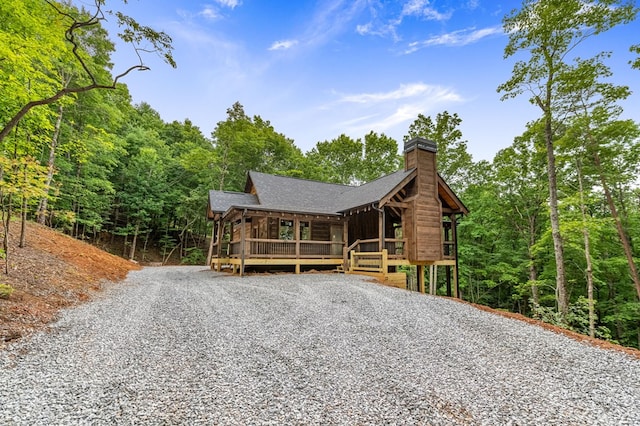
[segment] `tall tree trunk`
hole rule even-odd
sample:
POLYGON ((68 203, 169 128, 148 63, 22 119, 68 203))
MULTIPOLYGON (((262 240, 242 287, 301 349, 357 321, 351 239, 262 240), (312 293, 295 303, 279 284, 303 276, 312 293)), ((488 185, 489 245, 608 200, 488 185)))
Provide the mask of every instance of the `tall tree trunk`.
POLYGON ((586 261, 586 270, 587 290, 589 317, 589 336, 593 338, 595 337, 595 313, 593 293, 593 272, 592 259, 590 249, 590 236, 587 224, 586 208, 584 198, 584 192, 580 161, 578 160, 577 168, 579 185, 580 207, 582 219, 585 255, 586 261))
MULTIPOLYGON (((123 249, 123 257, 126 256, 128 256, 128 251, 127 253, 128 247, 127 249, 128 241, 128 236, 129 236, 128 232, 129 232, 127 228, 125 235, 124 234, 123 249)), ((128 229, 128 225, 127 223, 127 227, 128 229)))
MULTIPOLYGON (((596 167, 597 167, 600 179, 610 211, 615 223, 619 239, 626 257, 631 277, 635 286, 638 298, 640 299, 640 277, 633 258, 632 248, 628 239, 614 203, 604 172, 598 152, 594 148, 593 156, 596 167)), ((589 135, 591 140, 593 136, 589 135)))
POLYGON ((529 280, 532 284, 531 285, 532 299, 534 306, 539 306, 539 289, 536 283, 537 281, 537 270, 534 261, 534 257, 532 249, 535 243, 535 220, 530 217, 529 220, 529 242, 528 246, 529 264, 529 280))
POLYGON ((58 114, 54 129, 54 132, 51 140, 49 156, 47 177, 45 183, 44 195, 40 201, 37 214, 37 222, 44 225, 46 221, 48 202, 48 196, 55 169, 55 156, 63 115, 63 105, 60 105, 58 109, 58 114))
POLYGON ((131 250, 129 255, 129 259, 133 261, 134 260, 136 247, 138 234, 139 232, 139 220, 138 220, 135 227, 133 239, 132 241, 131 250))
POLYGON ((146 260, 146 256, 148 245, 149 238, 150 236, 151 230, 149 230, 145 235, 145 237, 143 247, 142 261, 144 261, 146 260))
POLYGON ((9 275, 9 238, 11 215, 11 210, 12 198, 10 193, 7 197, 7 203, 6 214, 4 217, 4 228, 3 245, 5 265, 5 274, 9 275))
MULTIPOLYGON (((27 200, 28 202, 27 198, 24 194, 22 197, 21 212, 21 229, 19 243, 19 248, 24 248, 26 245, 26 233, 27 211, 28 205, 27 200)), ((26 170, 25 173, 26 175, 26 170)))
POLYGON ((545 123, 545 135, 547 156, 548 176, 550 200, 549 199, 550 211, 550 218, 556 265, 556 291, 558 306, 558 310, 564 319, 568 311, 568 306, 563 248, 563 241, 560 229, 557 188, 557 182, 555 156, 553 142, 552 120, 548 109, 546 114, 545 123))

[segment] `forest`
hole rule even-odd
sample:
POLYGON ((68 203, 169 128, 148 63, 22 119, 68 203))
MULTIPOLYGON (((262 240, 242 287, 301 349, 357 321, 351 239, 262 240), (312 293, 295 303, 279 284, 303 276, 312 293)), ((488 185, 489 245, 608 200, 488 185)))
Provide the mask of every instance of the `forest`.
MULTIPOLYGON (((160 55, 168 66, 175 66, 170 36, 142 25, 121 12, 106 9, 105 0, 96 1, 92 9, 77 9, 72 3, 49 0, 7 0, 0 3, 0 194, 3 273, 10 273, 9 265, 20 257, 8 250, 9 227, 22 227, 20 245, 29 244, 24 221, 35 221, 133 260, 204 264, 211 225, 204 219, 208 189, 243 191, 247 170, 347 184, 366 182, 402 168, 399 141, 373 131, 356 139, 342 134, 331 140, 319 141, 307 152, 302 152, 291 139, 276 130, 267 118, 247 115, 240 101, 228 106, 226 119, 217 123, 213 132, 207 136, 188 119, 168 123, 147 103, 133 104, 125 79, 131 71, 148 71, 142 59, 149 54, 160 55), (119 36, 135 49, 141 60, 122 72, 114 70, 111 59, 115 46, 101 22, 108 14, 116 19, 121 29, 119 36)), ((460 289, 464 300, 527 315, 586 334, 636 348, 640 347, 640 281, 638 269, 640 254, 640 124, 622 117, 621 101, 635 96, 628 87, 611 84, 612 73, 607 64, 609 51, 585 59, 572 54, 577 44, 588 44, 601 33, 637 18, 635 3, 616 0, 523 0, 522 7, 503 17, 503 28, 508 37, 503 59, 516 59, 511 77, 497 88, 504 101, 524 96, 538 108, 539 117, 490 161, 473 161, 460 128, 463 118, 447 110, 432 116, 418 115, 408 129, 404 141, 419 135, 438 143, 438 171, 472 212, 459 223, 460 289)), ((640 45, 631 43, 626 48, 639 57, 628 65, 640 71, 640 45)))

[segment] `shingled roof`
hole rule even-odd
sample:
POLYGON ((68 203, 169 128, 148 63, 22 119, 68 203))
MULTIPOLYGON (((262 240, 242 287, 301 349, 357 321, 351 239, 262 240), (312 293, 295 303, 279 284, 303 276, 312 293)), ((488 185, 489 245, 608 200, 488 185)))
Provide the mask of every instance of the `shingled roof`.
POLYGON ((406 171, 399 171, 359 186, 352 186, 328 183, 297 178, 273 175, 253 171, 249 171, 246 187, 244 193, 220 191, 210 191, 209 196, 210 210, 217 213, 222 213, 232 208, 258 208, 263 210, 292 212, 312 214, 338 215, 345 211, 378 202, 398 186, 408 176, 413 173, 413 169, 406 171), (255 195, 249 193, 253 188, 255 195))
POLYGON ((215 213, 223 213, 233 206, 247 206, 251 205, 253 206, 258 205, 257 197, 254 195, 249 193, 209 190, 209 209, 215 213))

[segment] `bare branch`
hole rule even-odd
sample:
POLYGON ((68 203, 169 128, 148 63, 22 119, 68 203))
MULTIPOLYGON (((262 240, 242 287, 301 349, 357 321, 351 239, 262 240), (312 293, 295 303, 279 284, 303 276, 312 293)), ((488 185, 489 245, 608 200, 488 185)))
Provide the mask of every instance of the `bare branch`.
POLYGON ((176 66, 171 54, 171 38, 165 33, 156 31, 149 27, 142 26, 131 18, 119 12, 108 12, 117 16, 120 25, 125 25, 125 32, 118 35, 125 41, 131 43, 140 63, 132 66, 115 76, 109 84, 99 83, 95 74, 89 67, 81 54, 81 47, 76 37, 76 31, 98 25, 105 19, 102 7, 105 1, 95 0, 95 13, 83 21, 60 8, 57 3, 51 0, 45 0, 59 15, 70 19, 71 23, 65 32, 65 38, 72 46, 72 53, 84 71, 91 84, 78 87, 64 87, 51 96, 43 99, 27 102, 9 121, 0 132, 0 142, 4 139, 24 116, 34 107, 51 104, 67 95, 85 92, 96 89, 115 89, 119 80, 135 70, 144 71, 151 69, 142 61, 141 52, 150 53, 163 53, 164 60, 172 66, 176 66), (149 40, 155 49, 144 49, 136 45, 144 40, 149 40))

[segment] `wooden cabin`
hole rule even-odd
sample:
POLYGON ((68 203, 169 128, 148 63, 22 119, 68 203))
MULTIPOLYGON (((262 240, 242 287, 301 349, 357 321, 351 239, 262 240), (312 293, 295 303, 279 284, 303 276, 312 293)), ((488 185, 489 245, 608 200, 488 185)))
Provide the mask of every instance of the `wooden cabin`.
POLYGON ((434 142, 417 137, 405 144, 404 149, 405 169, 358 186, 347 186, 249 171, 244 193, 210 190, 208 204, 208 219, 215 222, 207 261, 215 271, 227 267, 242 275, 249 268, 289 268, 296 273, 310 269, 333 269, 350 273, 370 274, 398 287, 407 288, 406 273, 397 271, 401 266, 417 265, 417 290, 425 292, 424 267, 429 266, 432 293, 437 266, 446 266, 448 294, 457 297, 457 217, 469 212, 436 171, 437 146, 434 142))

